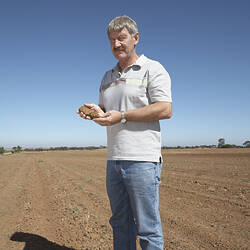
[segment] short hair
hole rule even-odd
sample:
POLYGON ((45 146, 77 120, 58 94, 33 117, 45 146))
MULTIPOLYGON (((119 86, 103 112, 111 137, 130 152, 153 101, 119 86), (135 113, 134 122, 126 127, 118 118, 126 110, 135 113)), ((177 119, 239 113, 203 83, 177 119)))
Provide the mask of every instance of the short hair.
POLYGON ((125 16, 118 16, 113 19, 109 24, 107 29, 107 33, 108 35, 109 36, 111 32, 114 32, 122 30, 124 28, 126 28, 127 29, 131 36, 135 36, 138 32, 138 28, 136 22, 132 19, 130 17, 123 15, 125 16))

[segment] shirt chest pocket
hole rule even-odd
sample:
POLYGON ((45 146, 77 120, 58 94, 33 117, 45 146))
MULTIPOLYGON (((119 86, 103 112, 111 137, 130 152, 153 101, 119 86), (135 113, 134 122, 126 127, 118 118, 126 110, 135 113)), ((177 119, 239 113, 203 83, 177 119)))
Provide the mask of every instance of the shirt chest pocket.
POLYGON ((124 96, 132 102, 135 106, 140 107, 148 104, 147 93, 147 78, 141 79, 134 79, 128 78, 127 77, 126 82, 124 85, 124 96))

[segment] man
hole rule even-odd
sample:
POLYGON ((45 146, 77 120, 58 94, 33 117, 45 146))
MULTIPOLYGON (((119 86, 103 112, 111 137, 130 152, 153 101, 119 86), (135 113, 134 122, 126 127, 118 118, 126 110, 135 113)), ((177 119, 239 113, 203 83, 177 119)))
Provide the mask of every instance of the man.
MULTIPOLYGON (((136 250, 136 235, 140 240, 142 250, 158 250, 163 249, 163 237, 160 216, 158 207, 159 201, 159 195, 158 191, 162 164, 161 151, 161 138, 159 120, 170 118, 172 114, 171 83, 168 73, 160 63, 152 60, 143 55, 137 56, 136 47, 139 41, 139 34, 135 21, 126 16, 120 16, 113 19, 110 23, 107 30, 112 51, 114 56, 118 61, 117 66, 105 73, 100 87, 99 106, 92 104, 84 104, 100 115, 92 120, 102 126, 107 126, 107 162, 106 185, 112 212, 110 223, 113 229, 114 245, 114 250, 136 250)), ((81 118, 90 119, 91 118, 80 111, 81 118)))

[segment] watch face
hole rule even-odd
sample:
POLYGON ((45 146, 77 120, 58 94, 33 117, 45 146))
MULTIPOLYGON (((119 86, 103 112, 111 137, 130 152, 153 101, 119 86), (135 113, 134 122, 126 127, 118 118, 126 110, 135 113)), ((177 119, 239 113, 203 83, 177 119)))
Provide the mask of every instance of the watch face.
POLYGON ((122 124, 126 123, 126 119, 124 117, 121 121, 122 124))
POLYGON ((121 122, 123 124, 125 124, 127 120, 126 121, 124 111, 121 111, 121 119, 122 117, 121 122))

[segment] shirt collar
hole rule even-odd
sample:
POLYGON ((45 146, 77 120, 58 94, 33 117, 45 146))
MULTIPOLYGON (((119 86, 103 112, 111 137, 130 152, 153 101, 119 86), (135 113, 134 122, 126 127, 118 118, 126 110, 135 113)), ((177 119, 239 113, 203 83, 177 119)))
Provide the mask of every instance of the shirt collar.
MULTIPOLYGON (((139 57, 134 64, 130 65, 129 67, 139 66, 141 68, 144 63, 146 59, 146 55, 145 57, 144 54, 140 55, 139 57)), ((117 63, 115 67, 112 68, 112 72, 117 71, 119 72, 119 63, 117 63)))

